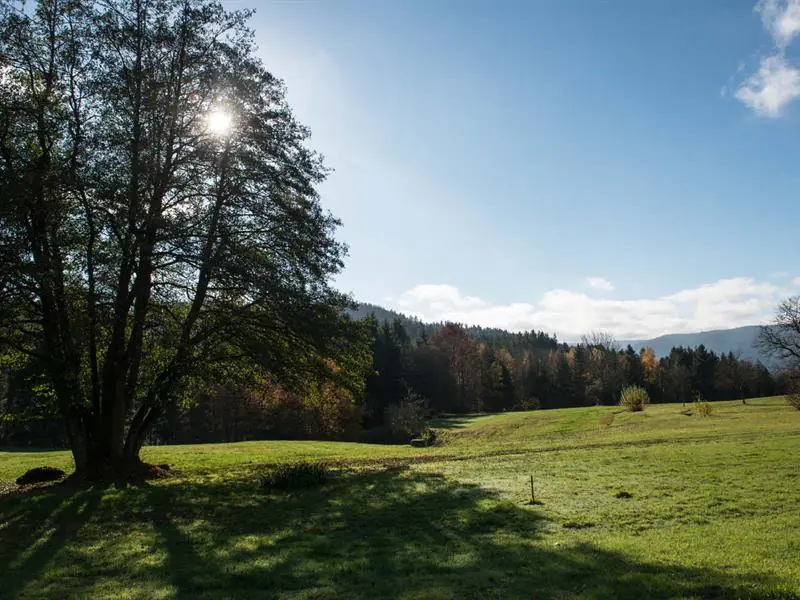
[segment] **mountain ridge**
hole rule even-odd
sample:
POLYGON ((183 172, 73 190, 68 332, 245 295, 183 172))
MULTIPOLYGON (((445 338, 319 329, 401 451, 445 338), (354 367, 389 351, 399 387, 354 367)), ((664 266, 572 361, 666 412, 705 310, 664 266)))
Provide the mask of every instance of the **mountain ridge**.
POLYGON ((756 325, 749 325, 726 329, 719 329, 696 332, 667 334, 644 340, 630 340, 619 342, 625 345, 630 344, 634 349, 638 350, 644 347, 652 347, 658 357, 667 355, 671 348, 678 346, 691 347, 702 345, 718 354, 732 352, 741 358, 755 361, 768 362, 768 357, 755 346, 762 326, 756 325))
MULTIPOLYGON (((755 346, 761 327, 760 325, 749 325, 726 329, 717 329, 695 332, 666 334, 647 339, 618 340, 623 347, 630 345, 637 351, 645 347, 651 347, 659 358, 668 355, 671 349, 677 346, 696 347, 702 344, 709 350, 719 354, 733 353, 743 359, 768 363, 770 359, 755 346)), ((350 313, 354 318, 360 319, 374 313, 379 322, 390 322, 397 319, 414 331, 423 331, 432 332, 443 323, 428 323, 400 312, 369 303, 359 303, 358 308, 350 313)), ((500 328, 481 328, 493 331, 507 331, 500 328)))

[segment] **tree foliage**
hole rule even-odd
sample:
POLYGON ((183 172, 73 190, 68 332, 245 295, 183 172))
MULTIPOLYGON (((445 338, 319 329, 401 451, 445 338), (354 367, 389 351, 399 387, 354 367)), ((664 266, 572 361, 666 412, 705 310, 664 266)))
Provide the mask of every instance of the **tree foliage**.
MULTIPOLYGON (((587 347, 584 343, 567 348, 527 335, 528 344, 513 354, 510 350, 473 338, 466 328, 451 323, 439 338, 435 333, 429 338, 413 338, 400 320, 383 324, 368 318, 364 326, 371 336, 371 364, 361 372, 366 383, 361 404, 351 390, 325 378, 310 378, 306 385, 293 390, 240 364, 208 365, 188 379, 184 402, 169 404, 162 420, 148 439, 155 443, 182 443, 260 439, 367 439, 378 441, 405 439, 409 434, 391 435, 392 416, 405 409, 404 398, 415 398, 419 407, 416 430, 424 425, 425 415, 457 412, 527 410, 618 403, 625 386, 640 386, 652 402, 691 402, 699 393, 710 400, 741 399, 791 391, 796 380, 792 372, 771 373, 762 365, 741 359, 732 353, 718 355, 704 348, 673 348, 669 355, 658 359, 652 349, 587 347), (464 380, 462 363, 473 369, 464 380)), ((31 400, 26 378, 37 377, 35 363, 22 370, 9 369, 7 401, 0 403, 0 422, 8 425, 0 430, 0 443, 53 445, 59 443, 52 421, 43 413, 30 420, 26 407, 46 407, 42 399, 31 400)))
POLYGON ((776 310, 775 316, 772 323, 761 328, 758 342, 759 348, 781 362, 783 367, 794 370, 800 369, 800 296, 794 296, 780 303, 776 310))
POLYGON ((350 301, 330 287, 329 278, 341 268, 344 249, 332 236, 338 222, 321 208, 315 188, 327 174, 320 157, 306 146, 309 132, 293 118, 282 82, 267 71, 255 56, 247 11, 227 11, 211 0, 40 0, 33 11, 15 0, 0 0, 0 271, 0 339, 4 346, 35 356, 46 373, 67 432, 78 470, 110 462, 135 462, 151 427, 184 392, 190 378, 206 367, 246 361, 288 387, 324 373, 353 388, 362 380, 358 327, 342 316, 350 301), (208 121, 216 113, 231 119, 230 131, 213 130, 208 121))

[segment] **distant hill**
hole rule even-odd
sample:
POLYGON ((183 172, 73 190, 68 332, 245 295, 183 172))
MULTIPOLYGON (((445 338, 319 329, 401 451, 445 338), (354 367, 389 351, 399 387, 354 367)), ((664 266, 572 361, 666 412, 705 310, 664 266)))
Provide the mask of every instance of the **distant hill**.
MULTIPOLYGON (((659 358, 667 355, 674 346, 694 347, 702 345, 718 354, 733 352, 743 359, 758 360, 768 365, 770 360, 754 347, 761 327, 754 325, 735 328, 691 333, 669 334, 646 340, 632 340, 619 342, 623 347, 629 344, 637 351, 644 347, 652 347, 659 358)), ((412 337, 418 337, 423 330, 430 334, 441 327, 442 323, 425 323, 415 318, 370 303, 362 303, 351 314, 356 318, 363 318, 373 313, 380 322, 391 322, 398 318, 412 337)), ((468 331, 478 339, 502 337, 515 335, 499 329, 490 329, 470 327, 468 331)))
MULTIPOLYGON (((472 326, 465 327, 467 334, 491 347, 502 347, 507 349, 514 355, 529 350, 550 350, 561 346, 555 336, 543 332, 533 331, 516 333, 501 329, 472 326)), ((385 322, 390 323, 397 319, 402 323, 408 335, 413 339, 421 339, 423 332, 430 336, 445 324, 442 322, 426 323, 398 312, 368 303, 360 303, 357 308, 350 313, 355 319, 361 319, 374 314, 378 322, 385 322)))
POLYGON ((636 351, 643 347, 651 347, 659 358, 668 354, 674 346, 694 347, 704 345, 708 350, 712 350, 718 354, 730 352, 738 353, 742 359, 757 360, 767 363, 768 359, 754 346, 759 334, 760 326, 746 326, 731 329, 715 330, 693 333, 669 334, 647 340, 623 341, 623 345, 630 344, 636 351))
POLYGON ((400 320, 409 336, 413 339, 417 339, 421 337, 422 332, 431 333, 441 325, 424 323, 417 319, 398 312, 368 303, 359 303, 358 307, 354 310, 350 311, 351 316, 356 319, 362 319, 374 314, 376 319, 380 323, 386 322, 391 323, 395 320, 400 320))
POLYGON ((420 321, 414 318, 392 310, 384 308, 380 306, 368 303, 359 303, 355 310, 350 311, 351 316, 356 319, 361 319, 373 314, 379 322, 391 322, 398 318, 404 325, 407 323, 420 323, 420 321))

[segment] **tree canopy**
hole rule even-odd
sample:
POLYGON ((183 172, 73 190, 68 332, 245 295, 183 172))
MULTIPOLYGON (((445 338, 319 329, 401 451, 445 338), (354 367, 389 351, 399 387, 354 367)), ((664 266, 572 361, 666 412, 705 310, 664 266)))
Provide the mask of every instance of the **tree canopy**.
POLYGON ((257 59, 247 11, 229 11, 211 0, 40 0, 33 10, 16 0, 0 0, 0 235, 0 340, 4 347, 35 358, 46 373, 59 411, 65 421, 78 472, 103 465, 135 463, 147 433, 194 375, 246 362, 288 386, 319 372, 357 386, 359 328, 343 314, 351 301, 330 286, 330 277, 341 269, 345 248, 333 236, 339 221, 322 209, 316 189, 327 173, 321 157, 308 147, 309 131, 296 121, 286 100, 284 85, 257 59))

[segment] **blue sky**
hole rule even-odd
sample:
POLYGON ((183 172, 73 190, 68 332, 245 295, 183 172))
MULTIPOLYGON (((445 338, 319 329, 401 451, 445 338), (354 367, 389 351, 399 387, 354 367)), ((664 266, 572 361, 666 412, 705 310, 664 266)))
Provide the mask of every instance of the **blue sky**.
POLYGON ((777 300, 800 289, 797 226, 800 221, 800 105, 799 61, 800 0, 785 2, 586 0, 500 2, 459 0, 227 2, 228 6, 259 7, 252 23, 265 64, 287 83, 289 99, 301 121, 313 128, 312 146, 324 153, 334 172, 320 190, 324 205, 344 221, 339 234, 351 251, 338 285, 358 298, 431 319, 444 319, 517 329, 544 329, 570 340, 596 328, 627 338, 758 323, 768 319, 777 300))

